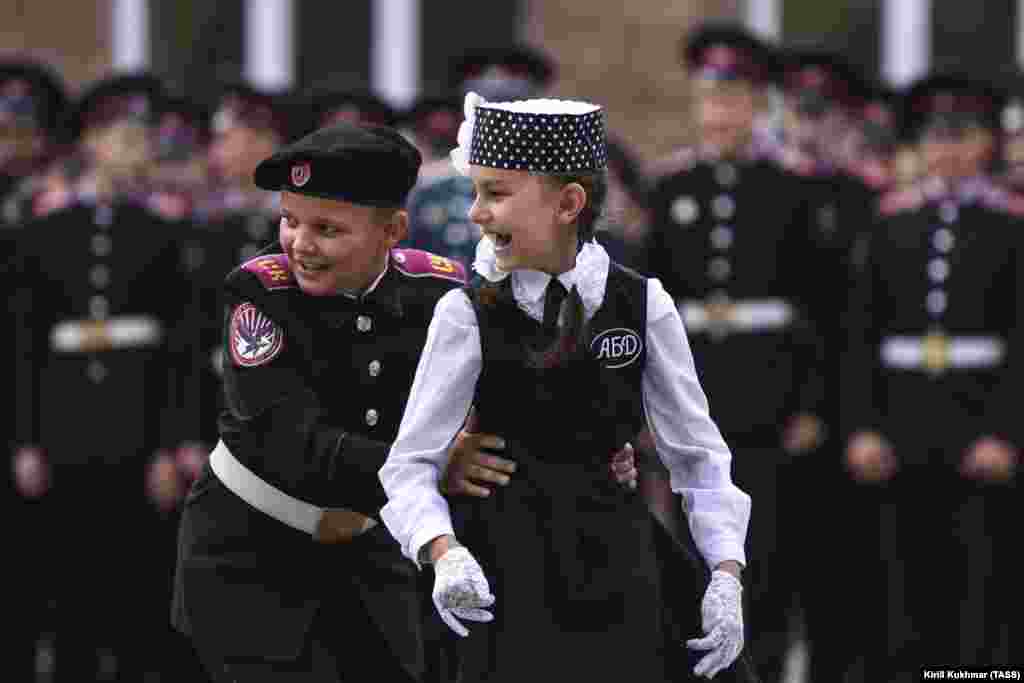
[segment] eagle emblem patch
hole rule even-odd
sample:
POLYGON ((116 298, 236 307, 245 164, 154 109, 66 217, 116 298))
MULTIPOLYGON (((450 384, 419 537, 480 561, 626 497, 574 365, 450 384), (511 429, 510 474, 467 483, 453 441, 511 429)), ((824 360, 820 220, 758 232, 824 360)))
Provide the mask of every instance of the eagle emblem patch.
POLYGON ((242 367, 252 367, 266 364, 278 355, 283 347, 283 332, 279 326, 263 314, 252 304, 247 302, 240 305, 233 312, 230 325, 229 345, 232 358, 235 364, 242 367))

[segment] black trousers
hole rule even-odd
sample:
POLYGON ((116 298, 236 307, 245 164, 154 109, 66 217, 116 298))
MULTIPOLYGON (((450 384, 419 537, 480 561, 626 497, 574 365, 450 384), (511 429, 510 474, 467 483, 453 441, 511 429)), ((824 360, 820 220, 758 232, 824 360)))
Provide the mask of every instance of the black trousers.
POLYGON ((752 510, 746 546, 747 566, 744 572, 744 604, 746 648, 763 683, 779 683, 791 641, 791 621, 796 590, 796 559, 784 550, 787 540, 783 526, 784 507, 780 497, 780 486, 788 472, 789 461, 780 448, 756 448, 730 444, 733 452, 733 475, 735 483, 752 497, 752 510))
POLYGON ((996 520, 992 519, 993 489, 965 481, 951 470, 922 466, 903 470, 889 486, 879 512, 881 553, 886 589, 884 596, 887 613, 877 629, 885 635, 880 656, 870 663, 868 679, 898 683, 917 681, 920 667, 931 663, 982 666, 996 662, 999 636, 995 615, 986 612, 994 603, 996 582, 992 580, 996 520))
POLYGON ((216 683, 351 683, 359 681, 373 681, 377 683, 415 683, 415 679, 402 667, 353 587, 339 586, 338 593, 330 602, 325 603, 314 620, 306 639, 306 645, 298 660, 278 661, 244 657, 224 657, 208 649, 200 651, 203 661, 212 680, 216 683))

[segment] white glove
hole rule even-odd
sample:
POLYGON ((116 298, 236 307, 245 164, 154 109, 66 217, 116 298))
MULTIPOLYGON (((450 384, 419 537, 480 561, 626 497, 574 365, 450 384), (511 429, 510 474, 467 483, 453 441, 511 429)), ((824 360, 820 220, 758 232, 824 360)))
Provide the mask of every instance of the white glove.
POLYGON ((484 608, 492 606, 495 600, 481 566, 465 547, 457 546, 446 551, 435 563, 435 581, 432 598, 436 608, 443 621, 460 636, 465 637, 469 632, 455 617, 480 622, 491 622, 494 616, 484 608))
POLYGON ((691 650, 711 650, 697 664, 694 669, 694 675, 705 676, 710 679, 734 662, 742 650, 744 642, 744 630, 741 600, 742 586, 739 580, 730 573, 720 570, 714 570, 710 582, 703 598, 701 612, 704 631, 706 635, 704 638, 688 640, 686 644, 691 650))

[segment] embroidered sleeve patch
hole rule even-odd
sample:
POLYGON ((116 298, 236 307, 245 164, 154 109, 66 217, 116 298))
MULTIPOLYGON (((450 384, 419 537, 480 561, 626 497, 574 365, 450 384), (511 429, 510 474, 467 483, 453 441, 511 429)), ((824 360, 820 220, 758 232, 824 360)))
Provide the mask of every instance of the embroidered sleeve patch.
POLYGON ((451 259, 428 252, 414 249, 394 249, 391 254, 398 270, 407 275, 415 277, 433 276, 451 280, 462 283, 466 282, 466 274, 465 267, 460 263, 451 259))
POLYGON ((256 275, 267 290, 273 290, 291 288, 297 284, 291 271, 287 255, 283 254, 274 254, 251 259, 242 265, 243 269, 256 275))
POLYGON ((232 359, 238 367, 253 367, 268 363, 283 350, 284 336, 282 329, 273 321, 260 312, 253 304, 246 302, 236 307, 231 317, 229 340, 229 348, 232 359))

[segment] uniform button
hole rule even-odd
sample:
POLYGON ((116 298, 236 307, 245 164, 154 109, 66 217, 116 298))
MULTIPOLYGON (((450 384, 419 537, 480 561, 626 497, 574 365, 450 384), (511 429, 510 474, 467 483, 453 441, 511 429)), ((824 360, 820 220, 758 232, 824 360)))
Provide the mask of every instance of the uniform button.
POLYGON ((939 214, 942 221, 948 224, 955 222, 958 217, 958 207, 954 202, 947 200, 941 203, 939 207, 939 214))
POLYGON ((381 368, 381 364, 378 360, 374 360, 369 363, 368 370, 370 377, 376 377, 380 374, 381 368))
POLYGON ((732 229, 726 226, 717 226, 711 231, 710 236, 711 243, 714 248, 720 250, 726 250, 732 245, 733 239, 733 233, 732 229))
POLYGON ((94 222, 96 226, 103 228, 109 227, 113 221, 113 210, 111 206, 105 204, 101 204, 96 207, 94 215, 94 222))
POLYGON ((955 244, 955 238, 951 230, 947 228, 941 228, 934 233, 933 238, 933 247, 941 253, 949 253, 953 248, 955 244))
POLYGON ((107 317, 109 313, 109 301, 104 297, 99 295, 95 295, 89 298, 89 308, 91 317, 98 319, 103 319, 107 317))
POLYGON ((720 282, 728 278, 731 272, 731 267, 729 261, 723 258, 713 258, 708 265, 708 276, 715 281, 720 282))
POLYGON ((111 252, 112 246, 112 239, 107 235, 102 233, 98 233, 93 235, 91 242, 92 253, 97 256, 102 257, 106 256, 111 252))
POLYGON ((89 362, 87 369, 87 375, 92 382, 98 384, 103 382, 108 375, 108 371, 104 364, 98 361, 94 360, 89 362))
POLYGON ((926 308, 931 315, 940 315, 945 312, 947 305, 947 295, 942 289, 934 289, 927 294, 926 301, 926 308))
POLYGON ((935 283, 942 283, 948 278, 950 270, 949 262, 941 258, 931 259, 928 265, 928 272, 930 280, 935 283))
POLYGON ((715 217, 724 220, 731 218, 735 209, 735 203, 732 197, 725 195, 720 195, 712 201, 712 210, 715 217))
POLYGON ((110 281, 110 270, 107 266, 100 264, 101 265, 96 265, 89 271, 89 279, 92 285, 97 289, 102 289, 108 286, 110 281))
POLYGON ((736 169, 733 165, 726 163, 719 163, 715 168, 714 172, 716 181, 718 184, 724 187, 730 187, 734 185, 737 179, 737 173, 736 169))
POLYGON ((379 420, 379 416, 378 412, 374 409, 369 409, 366 413, 365 418, 366 424, 371 427, 376 425, 379 420))
POLYGON ((358 331, 363 332, 369 332, 372 328, 372 320, 369 316, 361 315, 357 317, 356 324, 358 331))

